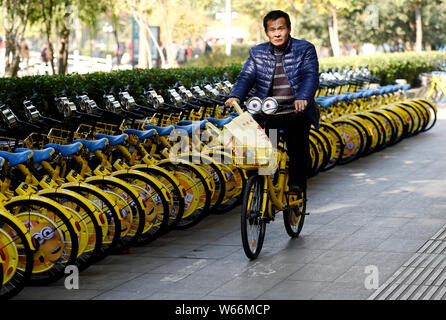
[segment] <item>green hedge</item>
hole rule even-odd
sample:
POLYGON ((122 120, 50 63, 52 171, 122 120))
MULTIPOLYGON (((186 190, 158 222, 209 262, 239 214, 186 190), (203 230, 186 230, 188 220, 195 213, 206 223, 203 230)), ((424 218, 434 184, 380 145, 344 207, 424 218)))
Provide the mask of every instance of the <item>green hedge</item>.
MULTIPOLYGON (((85 90, 91 98, 100 104, 104 90, 108 92, 113 86, 117 91, 130 84, 130 92, 139 103, 145 103, 141 97, 144 88, 148 88, 150 83, 157 91, 161 91, 173 85, 180 80, 188 87, 192 85, 198 80, 202 80, 206 77, 211 78, 215 76, 219 77, 226 75, 230 81, 234 81, 241 69, 241 63, 223 67, 188 68, 168 69, 152 69, 117 71, 109 73, 95 73, 83 75, 74 74, 65 76, 58 75, 52 76, 31 76, 19 78, 6 78, 0 79, 0 101, 5 102, 8 97, 12 99, 14 110, 20 115, 20 105, 26 97, 31 97, 34 92, 38 93, 42 101, 36 105, 42 113, 53 116, 57 114, 54 107, 54 96, 61 94, 64 89, 69 96, 73 97, 85 90)), ((403 78, 413 85, 420 73, 433 71, 438 60, 446 58, 446 52, 433 52, 418 53, 397 53, 362 56, 331 58, 320 59, 320 68, 325 70, 329 67, 356 66, 368 65, 373 75, 381 78, 381 84, 393 83, 396 78, 403 78)))
POLYGON ((146 69, 115 71, 108 73, 104 73, 100 72, 82 75, 74 74, 67 75, 41 76, 28 76, 20 78, 4 78, 0 79, 0 102, 4 102, 8 100, 12 100, 13 109, 18 115, 22 115, 21 109, 21 105, 24 99, 32 97, 34 93, 38 94, 39 101, 36 105, 42 114, 59 118, 54 103, 54 98, 64 92, 72 99, 78 94, 85 90, 91 98, 99 104, 101 103, 104 92, 108 92, 114 87, 116 94, 130 84, 129 91, 134 97, 138 103, 144 104, 144 100, 142 97, 144 89, 148 89, 151 83, 154 89, 160 92, 174 85, 177 81, 181 80, 185 86, 189 87, 197 82, 197 80, 203 80, 207 77, 212 80, 213 76, 221 77, 225 74, 232 82, 240 71, 240 65, 232 65, 227 67, 221 67, 213 68, 209 67, 203 68, 165 69, 146 69))
POLYGON ((396 53, 392 53, 369 55, 362 55, 347 57, 333 57, 320 59, 320 69, 326 69, 330 67, 351 66, 363 66, 368 65, 370 70, 373 75, 381 79, 381 85, 393 83, 397 79, 405 79, 414 86, 418 85, 417 80, 418 75, 424 72, 430 72, 436 70, 437 62, 442 59, 446 59, 446 52, 442 51, 432 51, 419 53, 414 52, 396 53))

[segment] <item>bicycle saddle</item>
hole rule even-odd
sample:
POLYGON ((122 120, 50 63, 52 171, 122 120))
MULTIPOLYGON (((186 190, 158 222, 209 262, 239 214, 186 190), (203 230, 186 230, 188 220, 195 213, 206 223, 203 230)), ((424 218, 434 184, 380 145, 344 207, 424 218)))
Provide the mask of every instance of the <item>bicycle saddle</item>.
POLYGON ((199 126, 201 130, 205 128, 205 124, 208 122, 205 118, 205 120, 197 121, 183 120, 179 121, 177 125, 175 125, 175 128, 178 128, 178 126, 188 126, 190 125, 199 126))
POLYGON ((33 150, 25 148, 19 148, 15 149, 16 154, 17 153, 20 152, 31 151, 33 152, 32 161, 36 163, 47 160, 51 157, 55 150, 55 149, 51 147, 40 150, 33 150))
POLYGON ((123 134, 112 136, 114 135, 108 135, 99 133, 94 136, 96 139, 100 139, 104 138, 108 139, 109 144, 110 146, 114 146, 122 144, 127 140, 128 136, 127 134, 123 134))
POLYGON ((219 119, 211 117, 208 117, 205 119, 214 124, 219 128, 223 128, 223 126, 231 122, 233 118, 232 116, 229 116, 223 119, 219 119))
POLYGON ((157 130, 152 129, 150 130, 143 130, 129 129, 125 129, 124 131, 126 134, 133 135, 137 136, 139 140, 144 140, 149 138, 153 136, 157 133, 157 130))
POLYGON ((0 151, 0 157, 4 158, 10 165, 10 166, 14 167, 25 162, 31 158, 33 154, 33 151, 29 150, 17 153, 8 152, 4 151, 0 151))
POLYGON ((410 89, 411 85, 409 84, 405 84, 407 85, 403 85, 402 90, 406 90, 410 89))
POLYGON ((67 157, 68 157, 76 153, 81 150, 82 146, 82 143, 78 142, 77 143, 73 143, 68 145, 63 145, 51 143, 45 145, 46 148, 51 147, 53 148, 61 154, 62 156, 67 157))
POLYGON ((84 146, 91 152, 93 152, 104 149, 106 146, 108 142, 108 139, 104 138, 97 140, 89 140, 77 139, 73 141, 74 143, 79 142, 84 146))
POLYGON ((174 126, 173 125, 169 125, 165 127, 158 126, 152 125, 146 125, 145 124, 144 129, 148 130, 152 130, 152 129, 156 130, 157 134, 160 136, 165 136, 170 134, 174 128, 174 126))
POLYGON ((344 101, 348 100, 348 97, 345 95, 337 95, 338 102, 339 101, 344 101))
POLYGON ((174 125, 175 129, 181 130, 185 130, 188 135, 190 135, 196 130, 204 129, 205 127, 205 125, 190 124, 191 125, 174 125))
POLYGON ((382 88, 380 88, 376 90, 379 90, 379 94, 382 95, 386 93, 386 90, 382 88))
POLYGON ((326 108, 329 107, 337 102, 337 97, 320 97, 315 99, 316 103, 317 103, 321 106, 326 108), (324 98, 325 99, 320 99, 320 98, 324 98))

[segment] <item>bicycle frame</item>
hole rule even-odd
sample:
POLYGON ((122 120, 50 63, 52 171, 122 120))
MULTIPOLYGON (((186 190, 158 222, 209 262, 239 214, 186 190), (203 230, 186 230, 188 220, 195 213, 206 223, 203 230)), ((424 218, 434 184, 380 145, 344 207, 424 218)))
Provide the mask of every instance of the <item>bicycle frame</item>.
MULTIPOLYGON (((285 194, 288 190, 288 174, 286 166, 287 159, 287 155, 285 151, 279 151, 278 154, 279 157, 278 162, 279 162, 278 169, 278 177, 277 182, 278 183, 274 184, 271 175, 266 175, 263 184, 263 193, 264 193, 262 206, 261 209, 261 215, 262 219, 265 218, 265 213, 268 212, 268 218, 274 219, 274 215, 272 210, 268 210, 268 199, 270 199, 272 207, 276 210, 280 211, 290 207, 298 206, 301 199, 296 200, 289 203, 284 202, 285 198, 285 194)), ((249 204, 251 201, 253 193, 249 194, 249 204)))

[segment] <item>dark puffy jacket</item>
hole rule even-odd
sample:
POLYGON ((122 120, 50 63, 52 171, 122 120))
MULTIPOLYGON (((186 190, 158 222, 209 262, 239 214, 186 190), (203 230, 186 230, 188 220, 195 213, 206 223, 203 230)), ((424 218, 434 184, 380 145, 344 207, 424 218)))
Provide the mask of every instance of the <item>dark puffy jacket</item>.
MULTIPOLYGON (((307 100, 308 105, 304 112, 312 124, 317 128, 319 127, 319 119, 320 113, 314 102, 314 97, 319 85, 319 66, 315 47, 309 41, 295 39, 290 37, 284 52, 283 59, 284 70, 296 100, 307 100)), ((268 96, 272 86, 276 60, 274 53, 274 49, 270 42, 265 42, 249 49, 249 56, 230 93, 230 97, 238 97, 242 103, 254 84, 256 84, 256 96, 262 99, 268 96)))

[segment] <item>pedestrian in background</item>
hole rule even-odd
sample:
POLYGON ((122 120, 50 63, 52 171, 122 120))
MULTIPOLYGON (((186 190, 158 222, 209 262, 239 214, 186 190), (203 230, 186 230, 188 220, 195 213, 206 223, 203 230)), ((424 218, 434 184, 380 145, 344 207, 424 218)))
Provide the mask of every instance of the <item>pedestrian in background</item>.
POLYGON ((49 60, 49 53, 48 46, 45 44, 42 49, 41 52, 41 60, 47 67, 49 60))
POLYGON ((27 43, 24 39, 21 43, 21 56, 22 60, 24 63, 27 74, 29 73, 29 59, 30 57, 29 48, 27 43))

